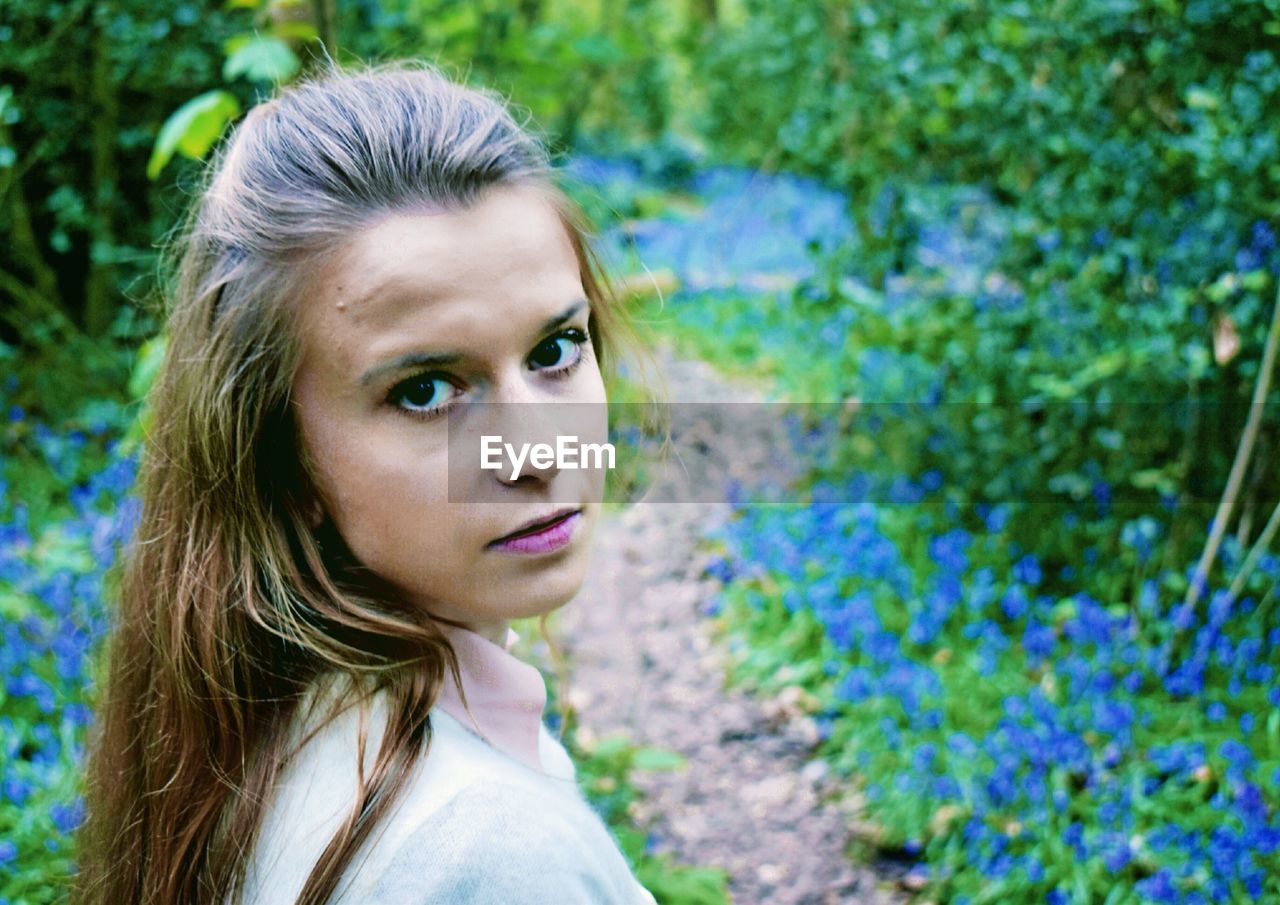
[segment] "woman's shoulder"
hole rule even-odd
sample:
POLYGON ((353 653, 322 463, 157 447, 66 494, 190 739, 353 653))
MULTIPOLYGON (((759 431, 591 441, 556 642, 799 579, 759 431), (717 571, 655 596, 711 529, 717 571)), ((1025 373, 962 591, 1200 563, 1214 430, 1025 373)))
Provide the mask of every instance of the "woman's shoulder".
MULTIPOLYGON (((391 815, 340 903, 352 903, 506 903, 517 905, 550 902, 587 905, 651 905, 652 900, 637 882, 613 835, 579 790, 570 764, 568 775, 542 775, 492 748, 446 711, 432 710, 434 737, 420 774, 391 815)), ((544 759, 548 759, 547 742, 569 764, 569 757, 544 728, 544 759)))
POLYGON ((375 902, 381 905, 427 905, 433 903, 531 905, 553 902, 569 905, 653 905, 652 896, 637 883, 620 851, 597 817, 562 807, 545 788, 505 781, 464 786, 426 820, 417 823, 365 878, 343 894, 342 903, 375 902))
MULTIPOLYGON (((466 812, 483 821, 540 822, 539 837, 551 838, 545 820, 576 819, 576 838, 581 844, 593 839, 581 809, 588 807, 577 787, 571 759, 543 726, 543 744, 553 775, 542 775, 495 750, 438 706, 431 711, 431 738, 425 756, 416 760, 405 787, 351 864, 358 879, 380 876, 387 871, 393 852, 412 852, 415 834, 433 835, 466 812)), ((292 901, 324 849, 353 806, 357 793, 360 724, 365 726, 364 773, 370 774, 387 720, 385 700, 376 694, 365 703, 331 711, 327 705, 341 700, 332 684, 317 686, 300 708, 289 738, 297 749, 286 765, 266 810, 258 843, 250 858, 245 904, 292 901)), ((453 828, 443 830, 446 838, 459 835, 453 828)), ((419 874, 433 867, 429 862, 419 865, 419 874)))

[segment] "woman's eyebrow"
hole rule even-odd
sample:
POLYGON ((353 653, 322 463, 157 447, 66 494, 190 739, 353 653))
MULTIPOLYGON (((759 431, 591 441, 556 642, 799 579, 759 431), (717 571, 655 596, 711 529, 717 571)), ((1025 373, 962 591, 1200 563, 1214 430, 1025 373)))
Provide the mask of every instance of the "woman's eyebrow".
POLYGON ((365 372, 359 379, 360 385, 367 386, 373 383, 384 374, 416 367, 435 367, 455 364, 461 360, 463 356, 457 352, 433 354, 429 353, 414 352, 403 355, 393 360, 376 365, 365 372))
POLYGON ((561 314, 551 318, 544 323, 538 333, 546 333, 556 328, 570 319, 588 303, 586 299, 580 299, 570 304, 561 314))
MULTIPOLYGON (((412 368, 445 366, 456 364, 465 357, 461 352, 436 353, 412 352, 375 366, 366 371, 358 380, 363 387, 373 383, 384 374, 412 368)), ((538 332, 542 334, 552 330, 569 320, 588 304, 587 300, 581 299, 572 303, 560 314, 545 321, 538 332)))

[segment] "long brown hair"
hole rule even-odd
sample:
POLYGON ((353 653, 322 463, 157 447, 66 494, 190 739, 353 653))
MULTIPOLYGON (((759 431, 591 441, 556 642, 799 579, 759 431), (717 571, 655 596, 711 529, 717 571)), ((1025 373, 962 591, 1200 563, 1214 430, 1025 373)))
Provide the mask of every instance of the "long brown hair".
POLYGON ((300 353, 292 316, 308 264, 339 246, 364 224, 387 212, 409 208, 460 209, 490 187, 518 183, 546 186, 572 241, 592 311, 589 329, 607 379, 617 379, 617 349, 644 365, 647 351, 591 248, 585 216, 556 185, 544 142, 488 91, 456 84, 426 62, 396 62, 325 71, 255 107, 216 151, 182 228, 166 250, 168 350, 148 401, 151 416, 139 474, 141 521, 123 560, 118 604, 108 636, 104 680, 89 748, 85 792, 87 816, 78 840, 79 868, 72 900, 81 905, 237 902, 268 801, 289 753, 288 729, 308 688, 322 675, 345 675, 360 702, 385 690, 388 721, 370 776, 360 776, 357 800, 306 881, 297 903, 317 905, 329 899, 356 851, 391 805, 431 735, 428 713, 438 699, 447 667, 460 685, 456 655, 433 618, 406 606, 355 562, 328 520, 314 529, 308 518, 315 482, 290 413, 289 394, 300 353))

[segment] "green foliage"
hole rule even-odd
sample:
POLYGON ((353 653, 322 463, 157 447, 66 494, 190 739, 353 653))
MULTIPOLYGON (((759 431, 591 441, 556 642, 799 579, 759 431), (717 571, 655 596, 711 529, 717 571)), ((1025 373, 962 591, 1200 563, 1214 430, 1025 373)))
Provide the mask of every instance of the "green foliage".
MULTIPOLYGON (((0 161, 11 160, 12 166, 0 166, 0 235, 0 332, 13 344, 37 343, 52 313, 99 338, 108 337, 121 322, 117 312, 130 311, 132 337, 151 331, 135 304, 154 294, 156 245, 177 219, 176 200, 147 178, 147 163, 155 139, 169 115, 195 93, 215 85, 222 42, 235 31, 237 14, 210 0, 163 4, 126 0, 109 3, 50 3, 10 0, 0 21, 0 93, 7 97, 0 123, 0 161)), ((190 175, 192 161, 174 169, 175 179, 190 175)), ((242 106, 250 98, 238 92, 242 106)))
POLYGON ((227 56, 222 73, 224 81, 231 81, 243 75, 252 81, 281 83, 292 78, 300 71, 301 63, 297 56, 285 41, 278 37, 253 34, 249 35, 238 35, 228 40, 226 47, 227 56))
MULTIPOLYGON (((1156 413, 1156 424, 1136 420, 1105 443, 1117 452, 1106 479, 1127 484, 1136 473, 1150 486, 1203 486, 1230 459, 1268 325, 1272 287, 1263 265, 1274 249, 1280 169, 1274 164, 1280 126, 1267 112, 1280 105, 1279 19, 1274 5, 1257 3, 1081 0, 1047 6, 1006 0, 992 4, 750 2, 742 22, 722 31, 700 62, 709 102, 700 127, 731 155, 821 175, 846 191, 858 234, 831 268, 913 303, 888 316, 893 337, 881 336, 883 316, 864 319, 826 388, 838 398, 889 389, 858 379, 864 349, 877 344, 937 370, 950 400, 1004 405, 986 425, 994 436, 1010 436, 1009 455, 1038 447, 1010 434, 1013 402, 1026 400, 1069 420, 1072 406, 1136 400, 1185 400, 1205 420, 1189 452, 1154 448, 1146 435, 1180 435, 1179 412, 1156 413), (951 223, 974 243, 972 258, 929 263, 919 255, 931 225, 951 223), (1215 353, 1215 334, 1237 332, 1243 355, 1215 353), (975 270, 975 284, 957 285, 948 277, 961 265, 975 270), (954 185, 981 187, 981 196, 954 192, 954 185)), ((810 307, 816 317, 856 301, 834 280, 810 307)), ((1079 448, 1074 473, 1100 450, 1079 448)), ((1098 422, 1077 425, 1090 434, 1098 422)))
POLYGON ((147 177, 155 180, 176 151, 193 160, 200 160, 214 145, 229 122, 240 115, 241 107, 235 96, 224 90, 216 89, 201 94, 182 105, 166 121, 159 134, 147 165, 147 177))
POLYGON ((612 734, 588 745, 580 744, 576 732, 568 743, 578 770, 580 784, 594 807, 610 827, 641 884, 652 893, 660 905, 726 905, 730 901, 726 888, 728 874, 721 868, 678 864, 669 853, 647 852, 647 833, 633 825, 629 812, 638 795, 628 778, 635 771, 679 770, 687 768, 686 760, 676 752, 659 748, 634 746, 624 733, 612 734))
MULTIPOLYGON (((265 10, 260 9, 256 19, 261 24, 264 19, 263 12, 268 13, 266 20, 272 33, 263 35, 257 31, 234 34, 224 44, 225 59, 222 69, 222 80, 231 82, 242 76, 254 82, 276 85, 287 81, 299 74, 303 65, 293 47, 285 40, 286 36, 298 41, 316 39, 315 26, 306 22, 278 21, 265 10)), ((227 90, 213 89, 192 98, 172 113, 158 135, 147 168, 147 177, 155 181, 176 150, 194 160, 201 160, 220 139, 228 124, 241 114, 241 105, 236 96, 227 90)), ((232 7, 253 9, 262 6, 255 0, 237 0, 232 7)))
POLYGON ((690 36, 707 25, 687 4, 664 0, 650 3, 628 2, 529 0, 515 4, 497 0, 460 4, 442 0, 391 0, 381 3, 359 30, 349 29, 352 50, 360 56, 384 55, 386 48, 412 47, 414 53, 442 64, 471 81, 492 87, 532 114, 531 126, 543 132, 556 149, 568 149, 587 136, 602 134, 625 136, 632 142, 656 139, 668 130, 690 132, 691 101, 702 93, 699 85, 691 79, 690 36))

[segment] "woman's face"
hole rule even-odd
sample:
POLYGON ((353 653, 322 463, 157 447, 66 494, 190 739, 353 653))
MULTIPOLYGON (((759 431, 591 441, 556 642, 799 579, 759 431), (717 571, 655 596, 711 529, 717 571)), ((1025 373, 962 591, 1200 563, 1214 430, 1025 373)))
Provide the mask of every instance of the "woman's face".
POLYGON ((303 356, 292 389, 300 440, 311 457, 323 508, 358 561, 423 610, 463 623, 501 645, 508 620, 540 614, 565 604, 581 587, 602 495, 604 471, 526 465, 514 480, 508 458, 500 471, 481 467, 479 436, 497 435, 510 444, 556 443, 557 412, 573 411, 578 440, 603 443, 607 428, 604 384, 588 334, 589 308, 574 253, 564 227, 546 197, 531 187, 494 187, 465 212, 392 215, 360 233, 317 269, 297 313, 303 356), (565 509, 580 510, 561 530, 572 529, 568 542, 547 552, 551 537, 523 545, 544 548, 533 552, 493 543, 524 525, 565 509))

